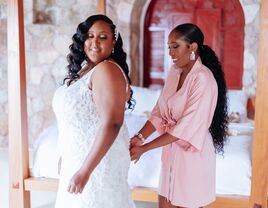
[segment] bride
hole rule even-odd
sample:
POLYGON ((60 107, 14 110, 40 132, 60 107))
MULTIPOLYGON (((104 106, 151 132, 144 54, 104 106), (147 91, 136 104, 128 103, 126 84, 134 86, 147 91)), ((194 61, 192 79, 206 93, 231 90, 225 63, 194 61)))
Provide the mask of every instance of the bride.
POLYGON ((121 37, 116 33, 115 26, 111 20, 106 16, 102 15, 93 15, 78 25, 77 31, 72 38, 73 42, 70 46, 70 52, 67 58, 69 63, 68 67, 68 75, 64 80, 64 84, 56 90, 53 100, 53 108, 57 119, 59 130, 59 145, 61 156, 59 187, 56 202, 56 208, 105 208, 133 208, 134 204, 131 198, 130 192, 127 181, 128 170, 130 165, 129 146, 129 137, 127 128, 124 122, 124 114, 126 103, 128 108, 132 108, 133 106, 128 66, 126 62, 126 55, 122 48, 123 43, 121 37), (85 67, 81 66, 86 63, 85 67))

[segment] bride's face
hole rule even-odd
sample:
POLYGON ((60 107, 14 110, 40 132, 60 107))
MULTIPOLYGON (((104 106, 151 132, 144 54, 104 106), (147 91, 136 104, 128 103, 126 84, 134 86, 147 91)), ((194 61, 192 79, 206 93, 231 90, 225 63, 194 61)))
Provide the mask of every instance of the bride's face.
POLYGON ((110 26, 104 21, 100 20, 97 20, 91 27, 88 32, 88 36, 84 44, 84 50, 89 60, 95 64, 95 65, 107 58, 111 55, 113 47, 114 47, 115 41, 113 38, 113 34, 112 34, 110 26))

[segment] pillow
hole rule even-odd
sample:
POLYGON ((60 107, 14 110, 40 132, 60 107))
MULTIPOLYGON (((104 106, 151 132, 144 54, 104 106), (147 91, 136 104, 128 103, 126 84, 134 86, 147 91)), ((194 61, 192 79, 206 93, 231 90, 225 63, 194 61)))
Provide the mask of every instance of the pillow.
POLYGON ((159 90, 155 90, 147 88, 139 87, 135 86, 131 86, 131 87, 133 91, 133 97, 136 101, 136 104, 134 109, 132 112, 139 115, 143 115, 148 116, 148 113, 151 112, 157 101, 161 91, 159 88, 159 90))
POLYGON ((228 114, 229 116, 235 113, 239 115, 240 115, 240 121, 242 122, 246 120, 247 118, 247 102, 248 98, 247 93, 243 90, 229 90, 227 91, 228 109, 228 114))
POLYGON ((34 150, 34 155, 33 166, 31 170, 31 175, 37 177, 59 178, 58 171, 58 163, 60 156, 58 145, 58 130, 56 121, 47 128, 46 129, 45 128, 34 142, 33 148, 34 150))
POLYGON ((252 120, 248 120, 247 122, 237 123, 230 123, 228 124, 228 128, 227 135, 230 136, 248 135, 250 135, 252 136, 254 128, 254 121, 252 120))
POLYGON ((241 119, 240 114, 237 112, 232 112, 228 114, 228 122, 231 123, 239 123, 241 119))

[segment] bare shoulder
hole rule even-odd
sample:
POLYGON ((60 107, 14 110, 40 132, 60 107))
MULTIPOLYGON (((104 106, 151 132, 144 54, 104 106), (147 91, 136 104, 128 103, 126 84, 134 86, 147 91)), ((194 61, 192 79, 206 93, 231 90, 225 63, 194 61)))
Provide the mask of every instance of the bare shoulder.
POLYGON ((99 63, 96 67, 92 81, 93 82, 97 85, 101 85, 105 84, 105 86, 111 90, 114 89, 117 93, 122 91, 123 93, 127 92, 127 99, 125 100, 128 100, 130 96, 130 89, 129 84, 127 79, 124 75, 122 70, 119 65, 110 61, 106 61, 99 63))
POLYGON ((118 65, 109 61, 104 61, 100 63, 96 66, 96 68, 94 74, 95 77, 99 77, 100 76, 105 79, 106 78, 111 78, 117 80, 124 79, 122 72, 118 65))

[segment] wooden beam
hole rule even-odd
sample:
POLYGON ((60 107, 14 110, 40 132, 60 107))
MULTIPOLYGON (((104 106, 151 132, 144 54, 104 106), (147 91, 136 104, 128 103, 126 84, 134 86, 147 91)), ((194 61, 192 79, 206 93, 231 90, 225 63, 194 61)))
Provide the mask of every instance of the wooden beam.
POLYGON ((231 195, 217 195, 216 200, 211 204, 206 207, 209 208, 248 208, 249 206, 249 197, 245 196, 231 195))
POLYGON ((98 0, 98 4, 97 8, 98 6, 97 10, 98 8, 98 13, 101 14, 107 15, 106 14, 106 1, 104 0, 98 0))
MULTIPOLYGON (((249 197, 245 196, 231 195, 218 195, 217 194, 216 201, 211 204, 206 207, 208 208, 248 208, 249 204, 249 197)), ((40 191, 53 192, 57 192, 58 186, 58 180, 56 179, 42 178, 34 177, 30 177, 24 180, 25 184, 25 189, 28 191, 40 191)), ((157 188, 140 187, 133 187, 131 190, 132 199, 136 201, 151 202, 157 202, 158 200, 157 188)))
POLYGON ((24 178, 27 178, 29 174, 28 140, 27 110, 26 101, 26 87, 25 64, 24 28, 23 11, 23 0, 8 0, 7 20, 8 22, 8 92, 9 122, 9 195, 9 208, 26 208, 30 207, 30 197, 29 192, 26 192, 24 188, 24 178))
POLYGON ((158 198, 157 189, 153 188, 140 187, 136 187, 132 189, 132 194, 131 192, 132 198, 133 200, 147 202, 158 202, 158 198))
POLYGON ((267 99, 268 91, 268 59, 267 57, 268 51, 268 1, 267 0, 261 0, 260 21, 260 32, 259 41, 257 82, 256 103, 255 121, 254 138, 252 158, 252 176, 251 187, 250 208, 266 208, 267 206, 268 177, 268 127, 267 129, 268 121, 268 97, 267 99))
POLYGON ((25 188, 28 191, 38 191, 53 192, 57 192, 58 188, 58 179, 42 178, 30 177, 24 180, 25 188))

